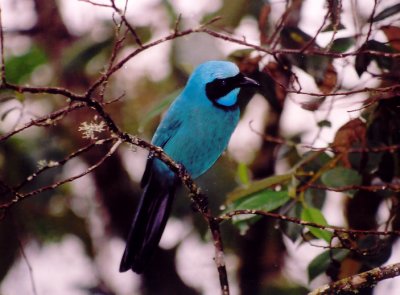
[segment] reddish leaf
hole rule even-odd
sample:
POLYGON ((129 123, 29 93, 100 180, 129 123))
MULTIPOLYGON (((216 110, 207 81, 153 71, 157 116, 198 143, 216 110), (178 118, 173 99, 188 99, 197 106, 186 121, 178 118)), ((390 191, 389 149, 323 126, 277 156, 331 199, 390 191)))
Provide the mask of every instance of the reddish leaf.
POLYGON ((362 147, 366 145, 366 125, 363 121, 357 118, 348 122, 341 127, 339 129, 336 133, 332 146, 337 152, 343 154, 342 160, 343 166, 350 168, 351 164, 349 158, 349 154, 348 152, 350 148, 355 146, 362 147))
POLYGON ((322 81, 317 81, 317 84, 322 93, 325 94, 331 93, 334 89, 336 85, 337 81, 337 73, 335 69, 332 64, 333 63, 330 63, 327 68, 324 74, 323 79, 322 81))
POLYGON ((381 29, 385 34, 388 39, 388 41, 392 48, 398 51, 400 51, 400 29, 399 27, 391 26, 385 26, 381 27, 381 29))
POLYGON ((267 44, 268 42, 268 36, 266 32, 268 27, 268 21, 271 10, 271 5, 269 4, 264 4, 260 12, 259 17, 258 24, 260 32, 260 40, 261 44, 267 44))
POLYGON ((306 102, 302 103, 301 102, 301 107, 306 110, 311 111, 316 111, 322 104, 325 101, 326 97, 324 96, 325 97, 316 98, 306 102))

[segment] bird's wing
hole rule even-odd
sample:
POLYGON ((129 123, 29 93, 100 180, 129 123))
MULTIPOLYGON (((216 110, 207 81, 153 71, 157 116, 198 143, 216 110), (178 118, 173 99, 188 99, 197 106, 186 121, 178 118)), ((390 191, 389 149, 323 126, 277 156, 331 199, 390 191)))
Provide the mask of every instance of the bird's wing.
MULTIPOLYGON (((162 121, 156 131, 154 135, 152 140, 152 144, 164 148, 167 143, 177 132, 182 123, 182 121, 175 116, 166 116, 162 121)), ((151 153, 148 159, 146 165, 145 171, 142 178, 141 185, 143 188, 147 183, 152 169, 153 157, 151 153)))

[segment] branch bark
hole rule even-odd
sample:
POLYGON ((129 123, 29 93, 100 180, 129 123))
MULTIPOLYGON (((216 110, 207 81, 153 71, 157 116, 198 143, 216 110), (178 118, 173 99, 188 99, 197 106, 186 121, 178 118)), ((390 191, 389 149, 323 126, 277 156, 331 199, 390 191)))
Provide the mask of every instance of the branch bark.
POLYGON ((369 287, 376 285, 380 281, 392 278, 400 275, 400 263, 397 263, 389 265, 375 268, 365 272, 345 278, 340 280, 323 286, 307 294, 310 295, 327 295, 338 294, 342 292, 350 292, 357 293, 361 289, 369 287))

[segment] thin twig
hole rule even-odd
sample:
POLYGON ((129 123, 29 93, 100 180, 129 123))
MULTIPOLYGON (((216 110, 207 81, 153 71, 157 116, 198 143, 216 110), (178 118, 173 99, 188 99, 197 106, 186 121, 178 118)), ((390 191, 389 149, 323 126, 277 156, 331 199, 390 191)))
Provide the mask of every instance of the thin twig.
POLYGON ((179 26, 182 18, 182 14, 179 14, 175 23, 174 30, 174 34, 177 34, 179 31, 179 26))
MULTIPOLYGON (((298 143, 284 138, 271 136, 263 133, 253 128, 252 121, 249 122, 249 127, 251 131, 261 137, 264 141, 271 142, 279 144, 283 144, 290 147, 300 147, 314 151, 320 151, 324 152, 324 151, 336 153, 342 153, 343 151, 338 149, 333 146, 321 147, 314 147, 312 144, 298 143)), ((370 147, 366 146, 366 147, 353 148, 353 147, 346 149, 346 153, 376 153, 389 152, 393 153, 400 149, 400 144, 395 144, 393 145, 387 145, 389 146, 384 145, 376 147, 370 147)))
POLYGON ((400 57, 400 52, 385 52, 373 50, 359 50, 348 52, 343 53, 333 52, 328 52, 322 49, 317 49, 313 48, 302 52, 302 49, 275 49, 275 50, 248 42, 244 40, 225 34, 214 31, 207 28, 200 29, 194 30, 194 33, 205 33, 214 37, 220 39, 230 42, 239 44, 257 50, 257 51, 266 53, 270 55, 283 54, 281 55, 296 54, 306 54, 312 56, 325 56, 333 58, 345 58, 351 56, 356 56, 361 53, 370 54, 368 55, 395 58, 400 57))
POLYGON ((300 52, 303 53, 311 47, 314 48, 318 48, 318 46, 315 42, 316 39, 321 32, 325 25, 331 13, 329 9, 325 15, 325 16, 321 25, 318 29, 317 31, 311 39, 302 47, 300 52))
POLYGON ((374 0, 374 5, 370 16, 368 21, 369 23, 368 33, 367 33, 365 41, 366 42, 368 41, 370 37, 372 32, 373 22, 374 21, 372 21, 375 15, 376 10, 378 2, 377 0, 374 0))
POLYGON ((108 158, 116 151, 121 142, 119 139, 102 158, 98 162, 91 166, 83 172, 74 176, 68 178, 57 182, 50 185, 46 186, 40 188, 27 193, 21 193, 15 194, 13 199, 3 204, 0 204, 0 209, 4 209, 8 208, 22 200, 27 198, 44 192, 49 190, 53 190, 66 183, 71 182, 88 174, 95 170, 97 168, 108 158))
POLYGON ((99 3, 89 0, 77 0, 81 2, 85 2, 95 6, 109 8, 113 8, 112 5, 99 3))
POLYGON ((35 295, 38 295, 37 290, 34 278, 33 269, 31 264, 26 254, 23 246, 18 236, 18 243, 21 254, 28 268, 29 276, 31 284, 32 289, 32 293, 35 295))
POLYGON ((116 11, 114 12, 118 13, 121 18, 121 19, 125 25, 131 33, 136 43, 139 47, 143 47, 143 44, 135 29, 133 27, 127 20, 125 15, 126 13, 128 0, 125 1, 125 6, 123 12, 119 9, 117 7, 114 0, 110 0, 111 4, 111 7, 116 11))
POLYGON ((312 183, 314 184, 309 184, 309 186, 308 187, 316 189, 324 190, 328 191, 343 192, 354 190, 362 190, 367 191, 374 192, 382 190, 387 190, 395 192, 400 192, 400 184, 392 183, 385 183, 377 185, 349 185, 345 186, 331 187, 323 185, 312 183))
POLYGON ((73 111, 81 108, 87 105, 83 103, 75 103, 73 104, 51 113, 37 119, 31 121, 27 123, 23 126, 10 132, 0 136, 0 142, 6 140, 12 136, 16 134, 21 132, 26 129, 33 126, 39 126, 43 124, 48 124, 48 122, 52 122, 52 123, 59 118, 73 111))
POLYGON ((5 62, 4 51, 4 33, 2 23, 2 11, 0 6, 0 57, 1 63, 0 67, 1 73, 0 72, 1 78, 1 83, 0 87, 5 84, 6 80, 5 62))
POLYGON ((15 192, 19 190, 28 183, 33 181, 35 179, 41 174, 46 171, 53 168, 62 166, 70 160, 77 157, 82 154, 97 146, 106 144, 116 140, 115 138, 109 138, 105 139, 97 140, 94 142, 90 143, 83 147, 69 154, 68 155, 68 156, 63 159, 59 161, 51 161, 30 175, 23 181, 13 188, 15 192))
POLYGON ((298 224, 304 226, 308 226, 317 228, 331 232, 335 234, 342 233, 369 235, 384 236, 400 236, 400 231, 397 230, 389 231, 365 230, 347 229, 335 226, 317 224, 317 223, 302 220, 297 218, 266 211, 262 210, 246 209, 236 210, 225 213, 218 217, 217 220, 220 223, 231 219, 235 216, 246 215, 258 215, 270 217, 276 219, 287 222, 298 224))

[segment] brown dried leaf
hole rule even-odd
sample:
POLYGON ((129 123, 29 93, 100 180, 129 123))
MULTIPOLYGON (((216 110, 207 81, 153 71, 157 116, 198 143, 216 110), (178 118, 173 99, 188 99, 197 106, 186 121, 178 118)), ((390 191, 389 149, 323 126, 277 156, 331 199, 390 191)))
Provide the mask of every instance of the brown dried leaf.
POLYGON ((260 32, 260 40, 261 44, 268 44, 269 40, 267 33, 268 23, 269 16, 271 11, 271 5, 269 4, 264 4, 264 5, 261 10, 259 16, 258 24, 260 32))
POLYGON ((336 133, 332 146, 337 152, 343 154, 342 160, 344 167, 352 167, 348 157, 349 152, 348 152, 351 147, 356 146, 360 147, 360 146, 364 147, 366 144, 366 125, 363 121, 358 118, 351 120, 345 124, 341 127, 339 129, 336 133))
POLYGON ((262 71, 270 75, 275 82, 276 82, 275 89, 276 97, 282 106, 284 101, 287 95, 286 89, 288 88, 290 81, 290 71, 288 71, 282 68, 282 66, 275 62, 269 62, 264 68, 262 71))
POLYGON ((315 111, 319 109, 319 108, 322 104, 325 101, 326 97, 318 97, 320 98, 315 98, 306 102, 301 103, 301 108, 302 108, 309 111, 315 111))
POLYGON ((319 88, 323 94, 327 94, 331 93, 334 89, 336 85, 337 81, 337 73, 335 69, 332 64, 333 63, 330 63, 327 68, 324 74, 323 79, 318 85, 319 88))
POLYGON ((400 28, 398 27, 387 25, 389 26, 384 26, 380 28, 384 33, 388 39, 388 41, 393 49, 400 51, 400 28))
POLYGON ((262 57, 258 55, 259 56, 251 57, 249 53, 249 55, 241 57, 242 58, 236 58, 236 62, 241 72, 248 75, 253 73, 258 72, 259 63, 262 58, 262 57))

